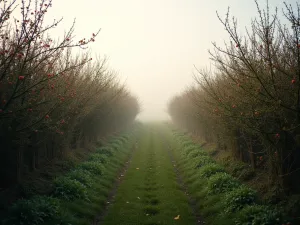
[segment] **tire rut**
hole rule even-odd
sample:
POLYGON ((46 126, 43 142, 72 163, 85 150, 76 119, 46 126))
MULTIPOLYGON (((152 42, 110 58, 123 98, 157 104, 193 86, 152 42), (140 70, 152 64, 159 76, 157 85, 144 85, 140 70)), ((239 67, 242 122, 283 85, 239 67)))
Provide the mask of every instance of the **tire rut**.
POLYGON ((201 216, 196 207, 196 200, 191 197, 188 191, 188 189, 183 180, 183 178, 180 171, 179 170, 176 165, 176 161, 172 151, 172 149, 170 145, 168 145, 167 150, 168 154, 173 165, 174 170, 176 175, 177 181, 181 188, 181 189, 185 194, 188 198, 188 200, 189 204, 193 211, 194 215, 196 218, 196 224, 198 225, 205 224, 205 223, 202 216, 201 216))
POLYGON ((137 140, 128 158, 125 163, 125 166, 120 169, 118 173, 118 175, 116 179, 113 187, 107 199, 106 204, 104 209, 94 220, 91 224, 92 225, 101 225, 105 216, 107 215, 109 206, 114 202, 114 199, 119 187, 123 180, 129 167, 134 153, 138 148, 138 143, 137 140))

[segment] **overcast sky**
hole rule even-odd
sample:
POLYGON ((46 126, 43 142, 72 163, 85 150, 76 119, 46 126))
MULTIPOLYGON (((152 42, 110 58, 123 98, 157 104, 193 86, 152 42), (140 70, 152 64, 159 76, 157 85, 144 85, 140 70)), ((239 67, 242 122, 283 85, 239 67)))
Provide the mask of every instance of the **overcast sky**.
MULTIPOLYGON (((138 97, 142 105, 142 111, 138 118, 146 120, 169 118, 166 112, 168 100, 173 96, 180 93, 185 88, 193 83, 192 75, 194 65, 201 68, 210 66, 208 50, 212 48, 211 42, 216 41, 219 45, 223 44, 224 40, 228 40, 228 35, 217 18, 216 11, 224 18, 229 5, 232 14, 238 18, 240 30, 244 32, 244 27, 257 15, 256 6, 253 0, 83 0, 79 1, 69 0, 53 0, 53 6, 47 16, 47 20, 57 18, 64 18, 57 30, 63 37, 63 31, 70 27, 74 18, 76 18, 75 33, 77 38, 90 37, 91 33, 101 28, 100 34, 91 47, 93 53, 109 57, 110 67, 116 70, 132 92, 138 97)), ((277 0, 268 0, 273 10, 275 6, 283 8, 283 1, 277 0)), ((258 0, 263 8, 266 4, 266 0, 258 0)), ((291 3, 296 1, 290 0, 291 3)))

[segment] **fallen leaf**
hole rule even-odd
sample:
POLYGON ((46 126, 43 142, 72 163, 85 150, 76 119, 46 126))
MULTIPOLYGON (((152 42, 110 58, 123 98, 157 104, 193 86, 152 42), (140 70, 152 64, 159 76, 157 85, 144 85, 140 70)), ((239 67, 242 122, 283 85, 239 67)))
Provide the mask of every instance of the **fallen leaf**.
POLYGON ((179 214, 178 216, 174 217, 174 220, 179 220, 180 216, 179 214))

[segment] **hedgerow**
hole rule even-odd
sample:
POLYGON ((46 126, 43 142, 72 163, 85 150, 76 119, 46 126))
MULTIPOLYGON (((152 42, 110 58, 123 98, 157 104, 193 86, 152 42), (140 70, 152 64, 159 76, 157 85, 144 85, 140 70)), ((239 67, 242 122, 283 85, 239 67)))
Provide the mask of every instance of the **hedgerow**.
MULTIPOLYGON (((298 152, 300 144, 300 91, 300 25, 299 4, 292 5, 287 1, 283 3, 282 11, 276 8, 272 13, 268 1, 266 7, 262 8, 257 0, 253 0, 257 10, 257 15, 250 21, 251 26, 246 28, 245 33, 239 28, 238 18, 230 16, 229 8, 224 18, 217 14, 218 18, 229 38, 222 46, 214 42, 212 48, 209 52, 214 67, 210 70, 195 68, 195 85, 179 95, 172 98, 168 106, 168 111, 174 123, 184 129, 190 131, 199 136, 206 142, 215 143, 219 150, 230 152, 234 157, 247 163, 254 169, 264 169, 271 181, 271 185, 277 184, 281 190, 287 190, 281 196, 292 192, 299 194, 299 186, 297 182, 292 182, 300 176, 300 158, 298 152)), ((245 178, 251 177, 251 171, 247 171, 245 178)))
POLYGON ((121 130, 133 122, 139 111, 139 104, 136 98, 132 96, 125 86, 119 82, 116 73, 108 67, 107 58, 93 57, 88 49, 97 40, 99 31, 91 31, 87 36, 75 35, 75 22, 65 33, 54 39, 53 31, 59 26, 63 26, 62 20, 56 20, 52 23, 46 25, 47 15, 53 5, 52 0, 23 0, 19 4, 15 1, 0 1, 1 12, 0 17, 0 133, 1 150, 0 157, 1 187, 8 188, 20 183, 25 175, 39 168, 43 167, 52 160, 72 153, 74 148, 83 150, 89 145, 110 134, 121 130))

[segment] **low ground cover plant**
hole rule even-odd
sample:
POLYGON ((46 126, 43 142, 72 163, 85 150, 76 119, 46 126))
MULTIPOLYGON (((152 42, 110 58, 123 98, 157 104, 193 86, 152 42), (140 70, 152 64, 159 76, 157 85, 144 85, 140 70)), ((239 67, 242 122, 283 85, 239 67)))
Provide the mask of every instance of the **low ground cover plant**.
POLYGON ((225 172, 225 168, 215 162, 206 154, 201 153, 205 151, 196 144, 192 151, 190 147, 191 143, 186 139, 190 139, 188 135, 184 135, 173 131, 174 138, 176 139, 174 149, 179 161, 179 167, 182 173, 187 176, 185 180, 189 190, 191 191, 190 195, 194 198, 199 209, 207 223, 218 225, 228 224, 245 225, 254 225, 263 224, 268 225, 275 224, 279 225, 284 224, 291 223, 292 219, 287 217, 282 211, 276 207, 262 204, 259 200, 258 193, 252 189, 243 184, 237 179, 225 172), (189 158, 189 153, 197 155, 196 157, 189 158), (200 162, 200 166, 191 166, 191 161, 196 165, 200 162), (199 151, 199 154, 198 154, 193 151, 199 151), (187 142, 189 146, 187 148, 186 144, 187 142))
POLYGON ((96 148, 95 152, 86 161, 81 163, 63 176, 58 177, 52 181, 53 191, 50 196, 46 196, 36 195, 29 199, 18 200, 10 208, 7 217, 2 221, 6 225, 27 225, 58 224, 62 225, 66 224, 80 224, 90 222, 103 206, 108 193, 114 181, 110 176, 114 177, 117 170, 122 164, 118 162, 124 161, 131 150, 133 142, 133 137, 137 128, 133 128, 129 135, 122 135, 121 142, 118 136, 114 137, 104 146, 96 148), (112 147, 118 144, 118 150, 112 147), (92 204, 96 204, 95 208, 92 204), (84 210, 85 208, 90 210, 84 210))

